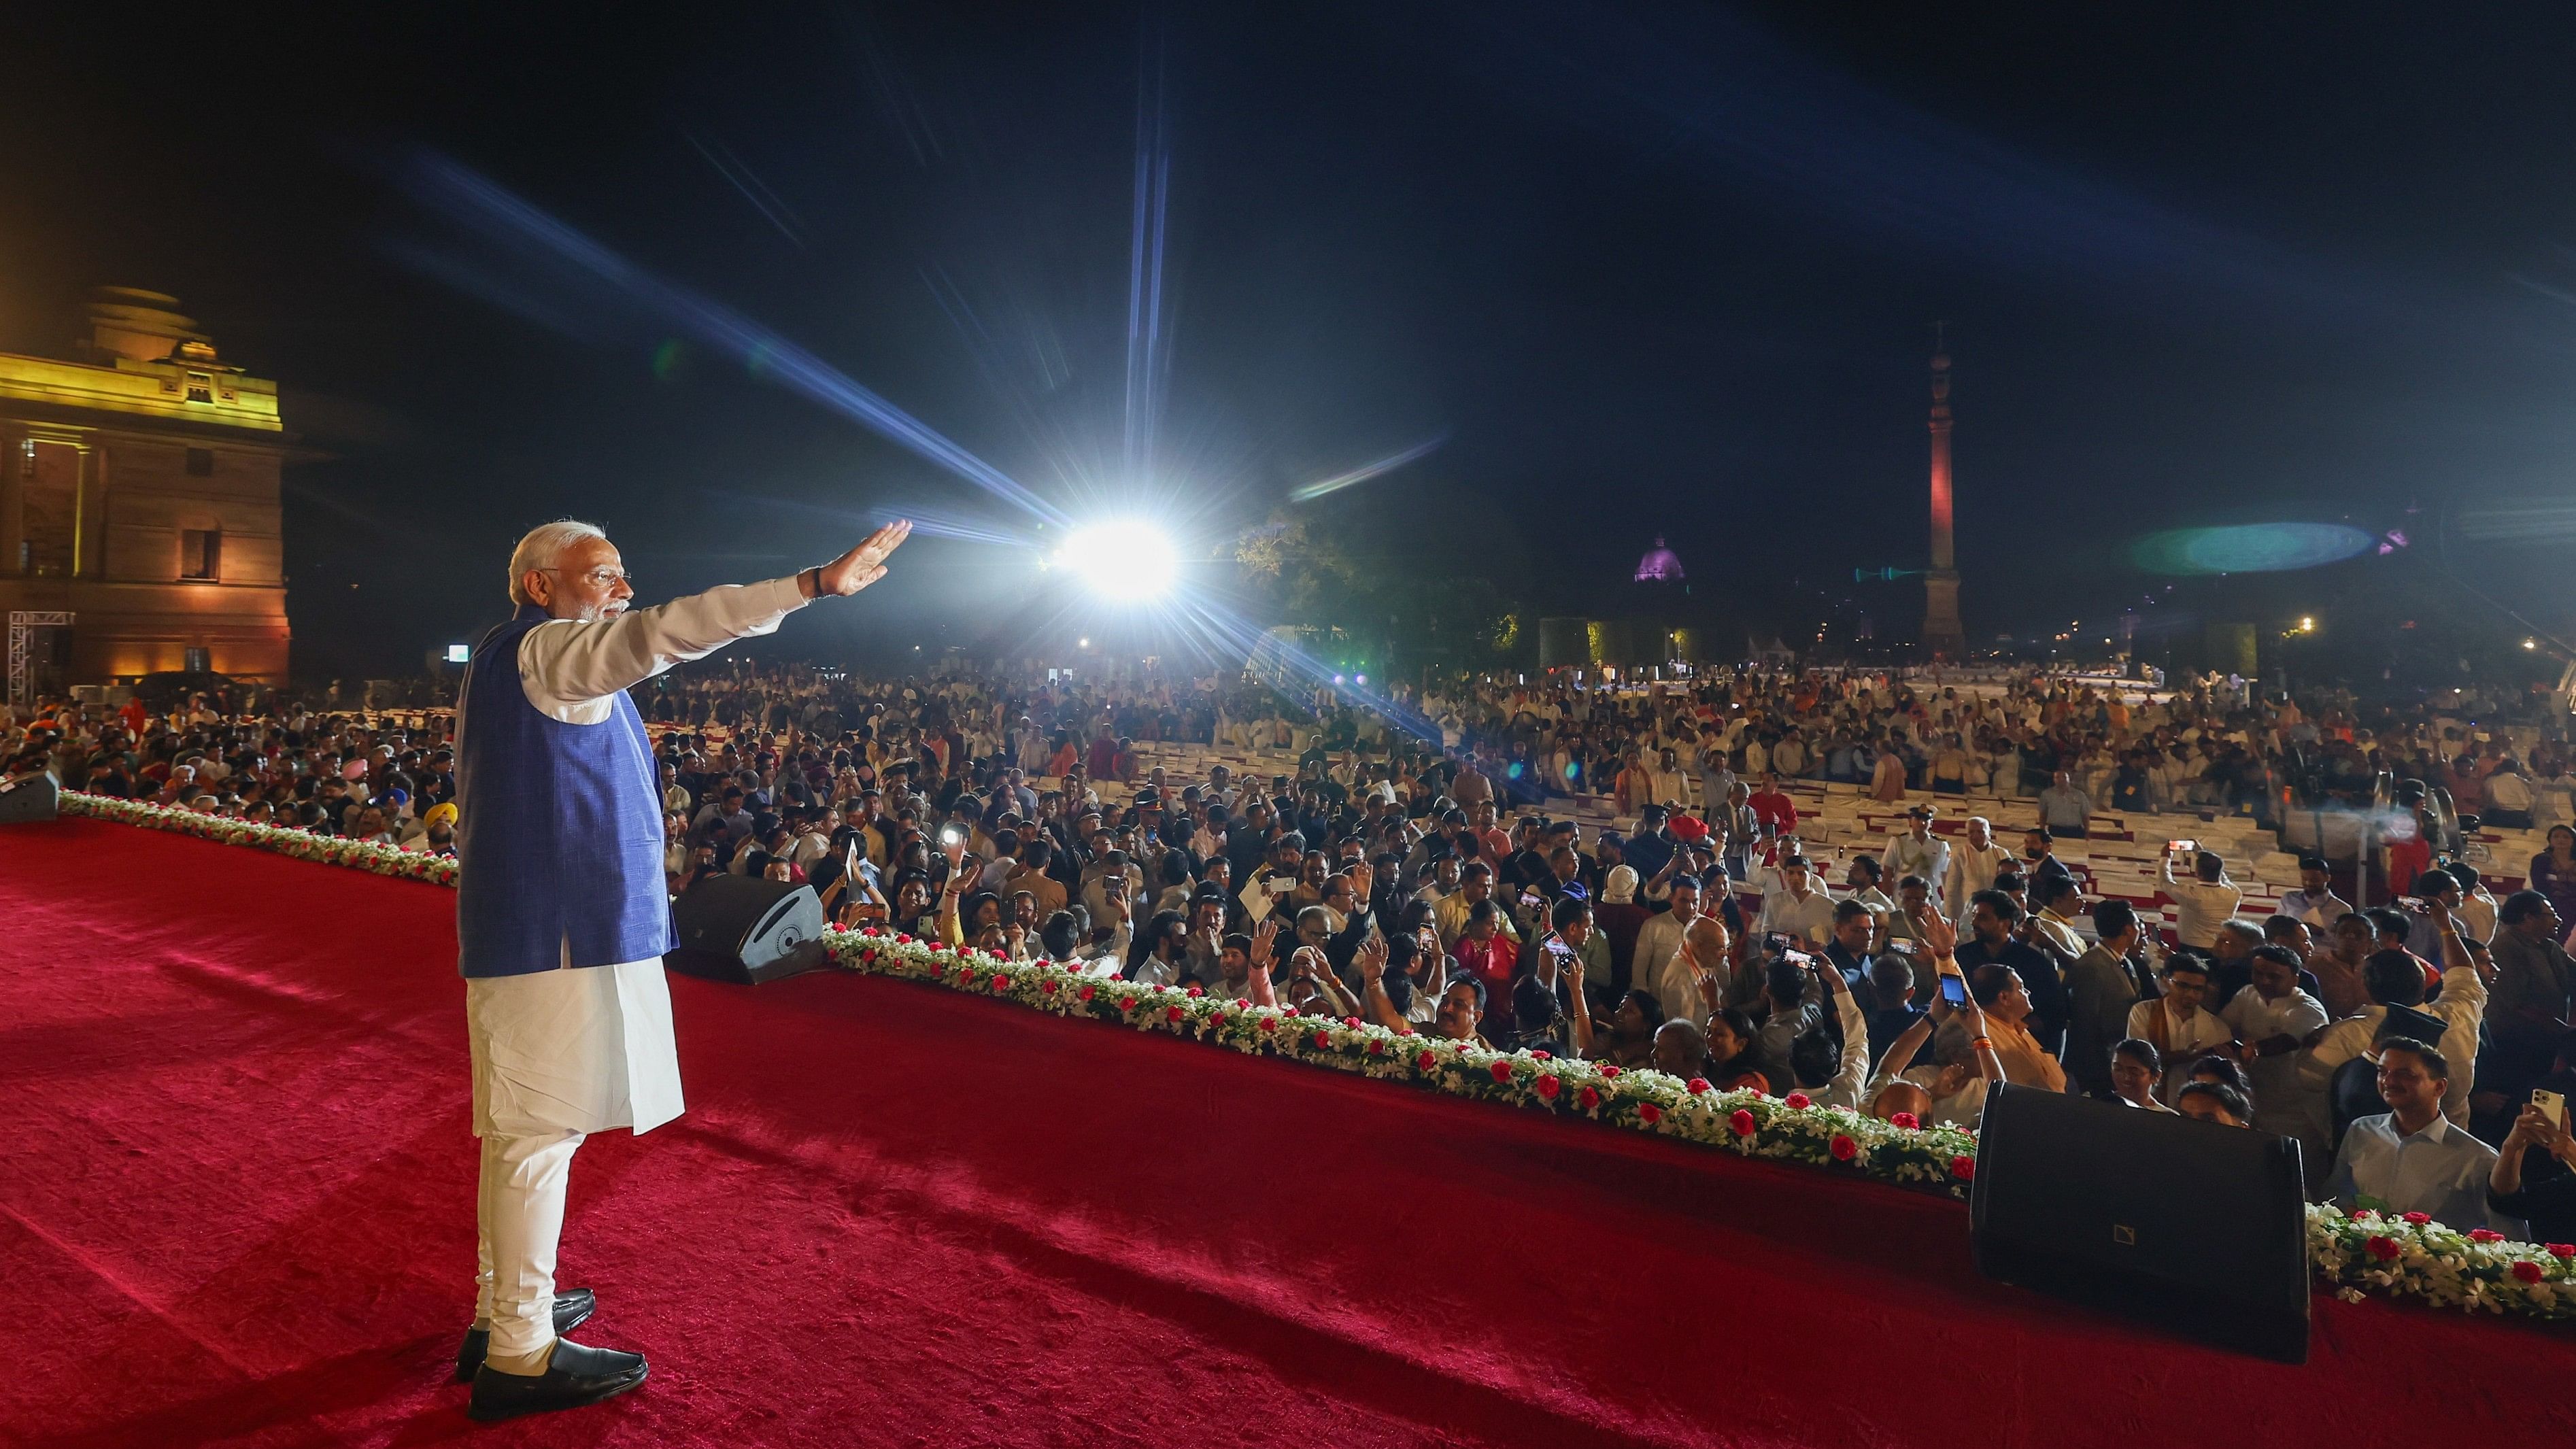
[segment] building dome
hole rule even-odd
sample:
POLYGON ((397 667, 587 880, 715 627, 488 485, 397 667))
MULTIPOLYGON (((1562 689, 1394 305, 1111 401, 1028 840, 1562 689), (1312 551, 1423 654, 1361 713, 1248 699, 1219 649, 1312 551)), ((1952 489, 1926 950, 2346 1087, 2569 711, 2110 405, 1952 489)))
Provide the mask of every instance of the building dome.
POLYGON ((1667 546, 1664 538, 1658 535, 1650 549, 1641 559, 1635 574, 1635 582, 1681 582, 1686 576, 1680 560, 1667 546))
POLYGON ((86 351, 95 356, 159 363, 185 351, 190 362, 210 362, 216 357, 210 338, 198 329, 194 319, 177 312, 178 300, 167 294, 125 287, 96 287, 88 309, 93 334, 86 351))

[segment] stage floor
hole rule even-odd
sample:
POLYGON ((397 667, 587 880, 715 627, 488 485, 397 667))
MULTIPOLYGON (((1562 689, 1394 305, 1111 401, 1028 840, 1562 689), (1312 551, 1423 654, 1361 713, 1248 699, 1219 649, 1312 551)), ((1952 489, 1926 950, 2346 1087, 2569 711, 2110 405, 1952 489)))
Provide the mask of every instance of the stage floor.
POLYGON ((754 989, 672 980, 689 1114, 655 1133, 595 1138, 576 1160, 563 1281, 597 1288, 602 1310, 579 1339, 647 1352, 652 1381, 612 1405, 487 1429, 469 1424, 445 1371, 471 1302, 473 1167, 450 891, 127 827, 75 820, 0 834, 0 1256, 9 1284, 0 1324, 0 1443, 22 1446, 506 1443, 667 1446, 1372 1444, 2141 1446, 2229 1439, 2271 1445, 2567 1443, 2576 1433, 2566 1333, 2423 1309, 2319 1300, 2314 1362, 2296 1369, 2211 1352, 1979 1280, 1958 1204, 898 983, 825 972, 754 989))

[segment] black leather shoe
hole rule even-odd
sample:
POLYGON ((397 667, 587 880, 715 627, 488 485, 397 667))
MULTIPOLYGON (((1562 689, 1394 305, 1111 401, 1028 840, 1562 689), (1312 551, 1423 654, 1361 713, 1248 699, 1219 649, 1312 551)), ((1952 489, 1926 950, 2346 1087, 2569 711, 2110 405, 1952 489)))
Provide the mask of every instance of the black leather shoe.
MULTIPOLYGON (((585 1322, 596 1308, 593 1290, 582 1288, 555 1294, 552 1310, 554 1332, 560 1337, 585 1322)), ((484 1329, 469 1328, 457 1355, 454 1383, 470 1383, 488 1354, 489 1331, 484 1329)))
POLYGON ((558 1339, 546 1371, 539 1376, 507 1375, 487 1365, 475 1373, 468 1415, 482 1422, 597 1403, 641 1385, 647 1375, 647 1360, 634 1353, 589 1347, 558 1339))

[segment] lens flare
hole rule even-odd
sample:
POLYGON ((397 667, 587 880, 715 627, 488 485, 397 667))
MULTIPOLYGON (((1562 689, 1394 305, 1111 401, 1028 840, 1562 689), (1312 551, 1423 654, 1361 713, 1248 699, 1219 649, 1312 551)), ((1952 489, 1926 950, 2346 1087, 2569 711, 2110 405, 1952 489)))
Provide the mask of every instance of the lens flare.
POLYGON ((2149 572, 2171 575, 2193 575, 2285 571, 2317 567, 2355 557, 2373 548, 2374 537, 2350 526, 2312 523, 2272 523, 2266 524, 2171 530, 2150 535, 2131 546, 2131 561, 2149 572))
POLYGON ((1428 455, 1439 448, 1448 439, 1445 432, 1398 453, 1374 461, 1342 474, 1298 487, 1289 494, 1291 502, 1308 502, 1396 469, 1428 455))
POLYGON ((1085 588, 1104 599, 1126 603, 1141 603, 1158 598, 1170 590, 1179 566, 1178 550, 1167 532, 1141 520, 1109 520, 1080 527, 1068 537, 1055 556, 1055 563, 1071 572, 1085 588))

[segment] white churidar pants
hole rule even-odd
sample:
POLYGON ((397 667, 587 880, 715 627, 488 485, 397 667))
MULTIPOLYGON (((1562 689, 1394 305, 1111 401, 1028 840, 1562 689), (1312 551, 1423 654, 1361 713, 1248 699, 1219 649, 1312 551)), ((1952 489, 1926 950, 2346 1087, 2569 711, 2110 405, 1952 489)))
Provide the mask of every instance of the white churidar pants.
POLYGON ((616 965, 467 979, 467 1014, 473 1073, 474 1130, 482 1144, 478 1205, 477 1317, 491 1328, 489 1356, 496 1369, 533 1368, 553 1342, 554 1273, 571 1161, 586 1134, 621 1127, 644 1132, 678 1116, 683 1109, 667 985, 659 958, 616 965))

